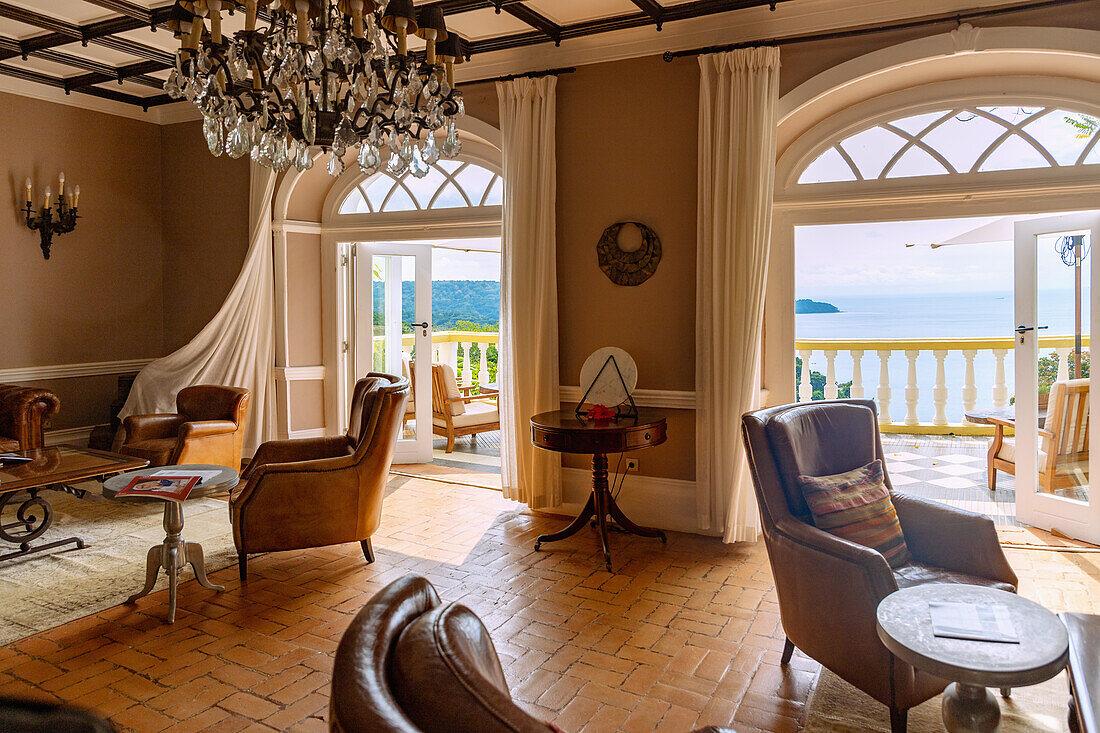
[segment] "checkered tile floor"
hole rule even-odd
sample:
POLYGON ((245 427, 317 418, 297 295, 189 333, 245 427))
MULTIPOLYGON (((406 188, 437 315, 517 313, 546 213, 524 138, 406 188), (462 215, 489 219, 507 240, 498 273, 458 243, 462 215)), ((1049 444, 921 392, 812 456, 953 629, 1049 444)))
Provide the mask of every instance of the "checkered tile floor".
POLYGON ((887 461, 887 470, 895 489, 971 511, 988 514, 998 526, 1020 526, 1015 517, 1015 478, 1002 472, 997 475, 997 491, 991 492, 987 488, 986 455, 989 439, 948 436, 924 436, 900 434, 882 434, 883 445, 887 461))

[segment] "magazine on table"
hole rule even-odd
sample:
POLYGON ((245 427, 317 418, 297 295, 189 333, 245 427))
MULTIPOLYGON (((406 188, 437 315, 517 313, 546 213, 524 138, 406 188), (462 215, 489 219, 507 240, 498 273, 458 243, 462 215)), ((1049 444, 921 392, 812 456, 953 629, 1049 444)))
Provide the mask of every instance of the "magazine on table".
POLYGON ((981 604, 958 602, 931 602, 929 606, 934 636, 938 637, 1006 643, 1019 643, 1019 638, 1014 628, 1008 608, 1001 604, 981 604))
POLYGON ((0 453, 0 465, 8 464, 9 465, 19 465, 33 461, 33 458, 15 453, 0 453))
POLYGON ((116 496, 147 497, 177 501, 184 501, 192 490, 200 481, 200 477, 195 475, 142 475, 135 477, 122 489, 118 492, 116 496))

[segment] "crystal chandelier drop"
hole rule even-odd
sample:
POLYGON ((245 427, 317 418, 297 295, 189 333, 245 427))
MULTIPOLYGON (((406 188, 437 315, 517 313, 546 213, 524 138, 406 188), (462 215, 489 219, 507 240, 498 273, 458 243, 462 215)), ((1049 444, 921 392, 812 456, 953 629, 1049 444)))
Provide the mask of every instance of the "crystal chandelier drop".
POLYGON ((456 158, 461 148, 455 121, 465 113, 462 93, 454 88, 454 65, 463 62, 468 53, 465 40, 446 30, 442 9, 432 5, 415 10, 412 0, 270 0, 244 0, 245 29, 229 37, 222 33, 222 14, 242 8, 236 0, 177 0, 170 25, 182 45, 164 88, 172 98, 192 101, 203 115, 203 132, 211 154, 239 158, 249 154, 257 162, 282 173, 293 165, 300 171, 312 168, 314 148, 328 151, 327 171, 335 177, 344 172, 343 154, 358 146, 358 164, 365 175, 384 168, 396 176, 408 172, 422 178, 440 158, 456 158), (407 51, 407 35, 414 34, 427 42, 424 54, 407 51), (444 131, 442 144, 436 141, 436 131, 444 131), (261 14, 267 28, 256 28, 261 14))

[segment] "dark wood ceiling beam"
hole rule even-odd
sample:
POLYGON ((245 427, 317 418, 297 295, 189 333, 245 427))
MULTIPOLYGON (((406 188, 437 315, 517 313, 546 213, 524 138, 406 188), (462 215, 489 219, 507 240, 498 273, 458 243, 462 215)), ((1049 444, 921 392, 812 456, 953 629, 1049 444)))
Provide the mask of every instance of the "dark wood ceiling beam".
POLYGON ((163 89, 163 82, 153 77, 146 76, 149 72, 157 71, 164 68, 160 63, 149 61, 145 61, 73 77, 64 78, 64 82, 66 90, 75 90, 85 87, 112 81, 119 82, 126 80, 156 89, 163 89))
MULTIPOLYGON (((24 80, 64 90, 66 80, 8 64, 0 63, 0 75, 24 80)), ((142 97, 114 90, 91 86, 73 90, 77 92, 138 106, 145 106, 144 102, 142 97)))
POLYGON ((520 2, 502 7, 503 11, 538 30, 556 43, 560 47, 562 28, 546 17, 520 2))
POLYGON ((499 12, 513 5, 520 4, 524 0, 437 0, 437 2, 429 3, 442 9, 445 14, 453 15, 459 13, 487 9, 492 9, 499 12))
POLYGON ((80 26, 30 10, 4 2, 0 2, 0 18, 4 18, 47 30, 60 35, 67 37, 67 42, 82 38, 80 26))
MULTIPOLYGON (((76 39, 81 41, 84 45, 91 41, 115 34, 138 29, 152 25, 163 25, 169 18, 172 6, 161 6, 150 10, 150 20, 146 22, 127 16, 118 16, 75 27, 77 31, 76 39)), ((74 38, 68 34, 55 31, 20 41, 24 54, 37 50, 47 49, 73 42, 74 38)), ((5 17, 2 12, 0 12, 0 17, 5 17)), ((154 48, 159 53, 164 53, 154 48)))
POLYGON ((663 22, 663 17, 665 9, 662 5, 657 4, 654 0, 631 0, 637 7, 651 17, 658 31, 662 30, 663 22))
POLYGON ((149 9, 126 0, 84 0, 86 3, 100 7, 140 21, 147 25, 152 24, 152 13, 149 9))

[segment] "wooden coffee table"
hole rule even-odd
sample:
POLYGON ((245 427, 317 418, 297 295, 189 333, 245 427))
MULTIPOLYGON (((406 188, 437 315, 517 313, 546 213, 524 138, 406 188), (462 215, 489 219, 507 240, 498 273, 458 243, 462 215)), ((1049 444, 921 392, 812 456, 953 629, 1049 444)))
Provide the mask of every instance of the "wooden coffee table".
POLYGON ((86 492, 71 485, 77 482, 92 479, 98 479, 121 472, 146 466, 148 461, 138 458, 73 446, 63 445, 16 452, 33 460, 26 463, 10 463, 0 466, 0 539, 18 545, 18 550, 0 556, 0 561, 6 560, 71 544, 82 550, 85 542, 77 536, 36 545, 31 543, 49 530, 53 522, 53 508, 43 490, 63 491, 82 497, 86 492), (6 523, 1 515, 8 506, 13 506, 17 503, 14 520, 6 523), (19 502, 19 495, 27 495, 19 502))
POLYGON ((194 464, 190 465, 166 466, 140 471, 133 471, 108 479, 104 484, 103 493, 107 498, 139 503, 160 502, 164 504, 163 525, 167 535, 161 544, 152 546, 148 551, 145 584, 142 590, 128 598, 126 603, 132 603, 153 591, 160 569, 164 570, 169 580, 169 596, 168 623, 174 623, 175 617, 179 574, 186 565, 190 564, 200 585, 219 592, 224 590, 224 586, 212 584, 206 575, 202 545, 186 541, 182 535, 184 523, 183 504, 187 501, 230 490, 237 485, 239 478, 238 472, 228 467, 213 465, 194 464), (134 477, 168 471, 175 475, 188 475, 199 471, 217 472, 194 487, 184 502, 151 497, 117 497, 118 491, 128 485, 134 477))
POLYGON ((1065 627, 1055 615, 1037 603, 1008 592, 985 587, 957 584, 929 584, 902 589, 887 596, 877 608, 877 629, 879 637, 888 650, 904 662, 936 676, 954 681, 943 693, 942 710, 944 725, 950 733, 996 731, 1000 720, 998 700, 985 688, 998 686, 1006 696, 1012 688, 1038 684, 1058 674, 1068 662, 1068 635, 1065 627), (1007 608, 1020 643, 1005 643, 934 637, 928 604, 935 601, 1003 605, 1007 608))

